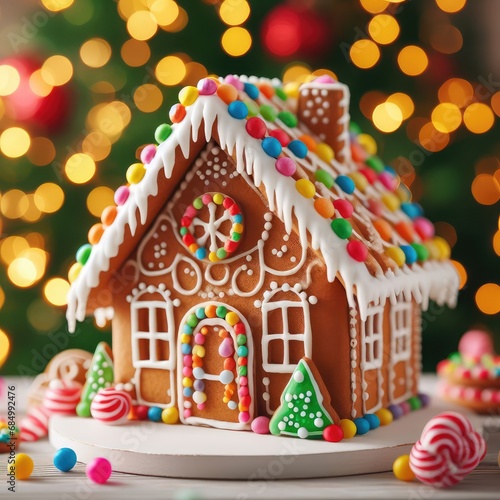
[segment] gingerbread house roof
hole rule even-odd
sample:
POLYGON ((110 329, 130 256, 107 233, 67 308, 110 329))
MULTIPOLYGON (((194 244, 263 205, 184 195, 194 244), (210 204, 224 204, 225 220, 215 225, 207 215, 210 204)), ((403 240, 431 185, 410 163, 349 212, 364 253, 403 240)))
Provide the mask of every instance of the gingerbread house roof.
POLYGON ((370 304, 382 304, 388 299, 395 302, 402 293, 406 300, 415 300, 426 310, 429 299, 454 306, 457 296, 458 276, 449 258, 450 250, 445 240, 435 235, 432 223, 425 218, 419 205, 411 202, 411 195, 392 168, 386 166, 374 152, 375 145, 356 129, 349 129, 349 91, 345 85, 324 77, 299 86, 262 78, 229 76, 224 79, 205 78, 196 87, 185 87, 179 94, 179 102, 170 109, 171 125, 163 124, 155 131, 156 144, 147 146, 142 150, 141 161, 128 168, 127 175, 128 184, 117 189, 115 199, 117 206, 104 210, 101 224, 95 224, 89 233, 89 243, 80 248, 69 276, 72 283, 69 293, 67 315, 70 331, 98 306, 88 298, 107 281, 129 255, 120 256, 120 250, 128 237, 136 245, 162 205, 154 199, 161 198, 164 203, 187 168, 202 146, 214 138, 235 159, 238 172, 246 172, 253 183, 265 193, 270 208, 283 221, 287 231, 296 230, 304 244, 319 252, 326 265, 328 281, 332 282, 337 277, 343 282, 350 306, 358 308, 363 319, 370 304), (160 191, 158 182, 160 172, 167 182, 160 191))

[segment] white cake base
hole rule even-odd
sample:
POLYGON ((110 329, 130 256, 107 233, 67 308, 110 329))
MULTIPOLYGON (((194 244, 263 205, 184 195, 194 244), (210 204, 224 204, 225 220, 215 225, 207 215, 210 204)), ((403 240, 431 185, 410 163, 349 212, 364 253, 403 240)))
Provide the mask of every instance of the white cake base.
MULTIPOLYGON (((95 420, 75 417, 52 417, 50 425, 50 442, 55 448, 70 447, 77 453, 78 461, 86 463, 98 456, 109 459, 115 471, 162 477, 254 480, 258 481, 278 479, 326 477, 381 472, 391 470, 393 462, 399 455, 408 453, 429 419, 442 411, 450 409, 450 405, 437 400, 427 408, 416 411, 386 426, 338 443, 256 434, 252 432, 229 431, 185 425, 169 425, 144 421, 132 421, 122 426, 108 426, 95 420)), ((460 412, 465 413, 466 409, 460 408, 460 412)))

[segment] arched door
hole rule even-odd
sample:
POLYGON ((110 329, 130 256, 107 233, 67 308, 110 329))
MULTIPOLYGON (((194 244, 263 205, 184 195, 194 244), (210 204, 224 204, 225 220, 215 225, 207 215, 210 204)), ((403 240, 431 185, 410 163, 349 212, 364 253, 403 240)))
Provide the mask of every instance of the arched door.
POLYGON ((241 313, 229 305, 219 302, 207 302, 194 307, 186 314, 181 323, 178 338, 178 381, 179 409, 181 421, 187 424, 202 424, 225 429, 248 429, 254 413, 253 349, 251 332, 248 323, 241 313))

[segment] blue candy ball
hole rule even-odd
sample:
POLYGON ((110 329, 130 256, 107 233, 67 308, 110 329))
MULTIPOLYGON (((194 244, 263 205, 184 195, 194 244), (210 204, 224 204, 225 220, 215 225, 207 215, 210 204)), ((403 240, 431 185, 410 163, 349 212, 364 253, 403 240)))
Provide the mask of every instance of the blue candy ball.
POLYGON ((53 459, 53 463, 55 467, 59 470, 63 472, 67 472, 71 470, 76 465, 77 459, 76 453, 72 449, 68 448, 60 448, 55 454, 53 459))
POLYGON ((378 416, 374 414, 368 413, 370 414, 365 414, 363 417, 369 424, 371 430, 378 428, 380 425, 380 420, 378 416))
POLYGON ((405 258, 405 260, 407 264, 413 264, 417 259, 417 253, 413 247, 409 245, 401 245, 400 249, 404 252, 406 260, 405 258))
POLYGON ((308 151, 308 149, 304 142, 301 141, 296 139, 297 140, 292 140, 287 146, 292 152, 295 156, 299 158, 303 158, 307 155, 308 151))
POLYGON ((148 419, 152 421, 157 422, 161 421, 162 413, 162 408, 156 407, 150 407, 148 410, 148 419))
POLYGON ((352 194, 353 193, 355 189, 355 185, 354 181, 350 177, 343 175, 339 175, 335 180, 336 184, 346 193, 348 194, 352 194))
POLYGON ((282 151, 282 147, 280 143, 277 138, 271 137, 267 137, 262 140, 261 145, 265 152, 270 156, 276 158, 280 155, 282 151))
POLYGON ((196 250, 195 255, 199 260, 201 260, 205 259, 207 252, 205 248, 201 247, 196 250))
POLYGON ((400 207, 403 212, 409 217, 413 219, 420 215, 420 211, 418 206, 416 204, 409 202, 403 202, 400 207))
POLYGON ((239 119, 244 119, 247 117, 248 113, 248 109, 246 105, 241 101, 237 100, 232 102, 231 102, 228 107, 228 111, 230 115, 234 118, 239 119))
POLYGON ((259 94, 259 89, 254 85, 250 83, 245 83, 244 86, 244 90, 249 97, 254 100, 258 98, 259 94))
POLYGON ((357 431, 357 435, 363 435, 367 433, 370 429, 370 425, 369 423, 366 419, 362 418, 357 418, 353 420, 353 421, 356 426, 357 431))

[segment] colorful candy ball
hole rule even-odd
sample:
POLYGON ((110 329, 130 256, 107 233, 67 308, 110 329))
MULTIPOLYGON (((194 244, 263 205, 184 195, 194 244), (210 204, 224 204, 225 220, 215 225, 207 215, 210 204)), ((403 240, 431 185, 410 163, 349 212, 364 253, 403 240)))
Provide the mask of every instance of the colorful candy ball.
POLYGON ((344 433, 341 426, 340 425, 332 424, 333 425, 328 425, 323 431, 323 437, 326 441, 331 442, 337 442, 341 441, 344 437, 344 433))
POLYGON ((162 409, 158 407, 150 407, 148 410, 148 419, 155 422, 160 422, 162 419, 162 409))
POLYGON ((110 477, 112 472, 112 468, 110 462, 106 459, 101 457, 97 457, 87 464, 86 469, 86 473, 88 478, 93 482, 99 484, 103 484, 107 482, 110 477))
POLYGON ((13 472, 17 480, 25 480, 29 478, 33 472, 34 468, 34 463, 32 459, 29 455, 22 453, 17 453, 14 458, 13 463, 8 464, 8 473, 13 472))
POLYGON ((393 464, 393 472, 396 478, 402 481, 412 481, 415 479, 415 475, 410 467, 410 459, 409 455, 402 455, 395 460, 393 464))
POLYGON ((379 419, 380 421, 380 425, 383 426, 388 425, 393 422, 393 414, 388 409, 384 408, 378 410, 375 414, 379 419))
POLYGON ((370 429, 370 425, 368 421, 364 418, 358 418, 354 419, 354 421, 355 426, 356 424, 356 430, 357 428, 356 434, 361 435, 363 435, 367 433, 370 429))
POLYGON ((270 419, 267 417, 263 416, 259 416, 252 421, 251 426, 252 431, 258 434, 269 434, 270 432, 269 425, 270 419))
POLYGON ((60 448, 55 454, 53 459, 53 463, 55 467, 59 470, 63 472, 67 472, 71 470, 76 465, 77 459, 76 453, 72 449, 68 448, 60 448))
POLYGON ((355 423, 352 420, 348 419, 342 419, 340 422, 340 426, 343 432, 344 437, 345 439, 349 439, 355 436, 357 432, 357 428, 355 423))
POLYGON ((493 354, 494 350, 492 338, 487 332, 480 330, 470 330, 461 337, 458 348, 462 355, 479 358, 485 354, 493 354))
POLYGON ((368 422, 371 431, 372 430, 378 428, 381 424, 379 417, 375 414, 368 413, 370 414, 365 414, 363 418, 368 422))
POLYGON ((177 424, 179 420, 179 413, 176 407, 171 407, 163 409, 161 416, 161 420, 166 424, 177 424))

